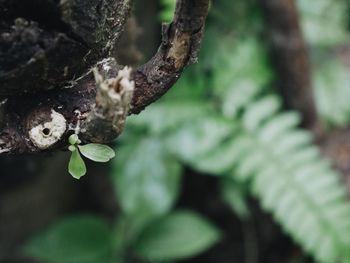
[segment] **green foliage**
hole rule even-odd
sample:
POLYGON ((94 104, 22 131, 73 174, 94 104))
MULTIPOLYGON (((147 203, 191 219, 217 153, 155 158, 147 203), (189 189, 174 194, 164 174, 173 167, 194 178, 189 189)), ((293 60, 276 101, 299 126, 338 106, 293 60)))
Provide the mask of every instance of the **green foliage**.
POLYGON ((220 237, 220 231, 206 220, 193 212, 187 211, 178 211, 156 221, 146 228, 135 244, 135 250, 138 256, 148 261, 155 262, 160 262, 177 260, 187 258, 200 253, 206 250, 218 241, 220 237))
POLYGON ((220 189, 224 200, 231 208, 235 213, 242 221, 247 220, 250 216, 250 211, 246 201, 246 199, 248 196, 249 192, 249 188, 248 184, 239 182, 236 181, 231 179, 232 178, 223 177, 221 181, 220 189))
MULTIPOLYGON (((340 175, 336 173, 314 144, 311 133, 299 128, 300 116, 295 112, 286 112, 282 109, 280 95, 273 89, 274 71, 270 65, 268 50, 261 38, 262 18, 257 0, 220 0, 213 1, 200 60, 200 64, 189 69, 173 90, 168 93, 162 101, 152 105, 139 115, 130 117, 126 129, 118 147, 119 155, 112 163, 112 178, 122 213, 113 225, 114 231, 105 230, 109 227, 97 219, 88 224, 82 219, 55 224, 49 231, 36 237, 27 248, 27 253, 37 259, 55 263, 69 263, 68 259, 77 258, 77 263, 86 255, 85 262, 131 262, 134 255, 146 262, 174 261, 194 256, 208 249, 221 239, 220 231, 205 219, 190 211, 173 211, 180 191, 183 166, 218 177, 221 197, 241 220, 247 220, 251 215, 247 200, 251 194, 260 202, 262 208, 273 215, 274 219, 290 237, 318 262, 333 263, 350 263, 350 208, 344 185, 339 181, 340 175)), ((350 119, 348 79, 346 69, 327 49, 344 43, 348 38, 345 31, 343 2, 299 0, 304 30, 310 45, 315 71, 314 81, 317 104, 324 120, 331 125, 347 125, 350 119)), ((114 157, 114 152, 102 145, 82 145, 77 135, 69 138, 71 154, 70 172, 77 178, 85 174, 85 165, 79 153, 95 161, 107 161, 114 157)), ((161 16, 163 20, 171 21, 175 0, 161 0, 164 10, 161 16)))
POLYGON ((35 237, 25 246, 24 251, 25 254, 41 261, 51 263, 92 263, 101 262, 105 263, 110 262, 112 251, 112 237, 110 232, 110 228, 105 221, 97 217, 89 215, 81 215, 73 217, 66 218, 52 226, 43 233, 35 237))
POLYGON ((349 123, 350 117, 350 102, 349 104, 350 90, 349 86, 350 78, 349 69, 342 62, 335 59, 331 59, 327 56, 318 66, 314 78, 314 84, 316 88, 315 94, 317 99, 317 105, 320 112, 329 125, 336 126, 345 126, 349 123))
POLYGON ((349 68, 345 61, 349 47, 348 18, 348 4, 347 0, 320 0, 316 3, 308 0, 297 0, 299 7, 304 35, 309 46, 311 55, 314 73, 313 80, 315 91, 317 107, 322 118, 328 126, 346 126, 350 121, 350 108, 347 99, 350 95, 350 89, 348 88, 349 78, 349 68), (341 51, 345 46, 345 50, 341 51))
POLYGON ((115 152, 113 149, 106 145, 91 143, 92 144, 80 145, 81 143, 77 134, 72 134, 68 140, 70 145, 68 149, 72 152, 68 167, 69 172, 75 179, 79 179, 86 174, 87 171, 85 163, 80 154, 80 153, 90 160, 97 162, 107 162, 115 157, 115 152))
POLYGON ((176 2, 176 0, 160 0, 161 5, 162 3, 163 9, 160 14, 160 18, 162 21, 166 21, 169 22, 172 20, 174 13, 176 2))
MULTIPOLYGON (((221 126, 222 117, 218 116, 214 120, 210 117, 186 124, 171 135, 168 141, 169 149, 181 159, 200 171, 228 177, 238 181, 249 182, 251 191, 260 201, 264 209, 271 212, 275 218, 291 236, 309 252, 315 256, 319 262, 335 262, 337 259, 347 263, 350 258, 346 251, 350 244, 350 207, 347 201, 345 189, 338 180, 339 176, 334 172, 312 144, 310 134, 297 128, 299 117, 296 113, 279 113, 279 102, 276 96, 271 95, 248 103, 241 111, 241 116, 235 119, 230 131, 228 121, 225 126, 221 126), (207 122, 214 124, 207 126, 207 122)), ((236 189, 229 189, 227 184, 223 195, 227 201, 244 217, 246 213, 243 200, 237 200, 237 193, 233 194, 236 189)))
POLYGON ((87 171, 85 163, 81 156, 79 152, 76 148, 71 148, 72 150, 71 156, 69 161, 68 170, 71 175, 76 179, 79 179, 86 174, 87 171))
POLYGON ((237 137, 232 147, 236 149, 236 154, 232 155, 231 163, 234 168, 231 175, 238 180, 251 180, 251 192, 259 199, 264 209, 271 212, 275 218, 291 236, 309 252, 315 256, 319 262, 333 262, 340 260, 347 263, 350 259, 346 252, 350 242, 349 236, 350 232, 350 207, 347 201, 345 188, 339 182, 339 175, 332 171, 328 163, 320 155, 315 147, 310 144, 310 137, 308 133, 294 128, 298 122, 297 115, 288 113, 280 114, 268 114, 262 118, 260 113, 264 110, 255 111, 256 105, 264 105, 264 99, 248 106, 243 116, 244 133, 237 137), (252 112, 258 113, 253 118, 252 112))
POLYGON ((83 145, 79 145, 77 146, 82 155, 91 160, 97 162, 107 162, 114 158, 115 156, 115 152, 113 149, 106 145, 91 143, 92 144, 83 145))
POLYGON ((347 10, 345 1, 323 0, 318 0, 316 5, 314 2, 307 0, 297 0, 301 14, 301 19, 305 37, 310 44, 320 46, 326 46, 343 44, 349 40, 349 37, 347 31, 347 10))
POLYGON ((182 171, 180 163, 165 151, 161 141, 154 137, 146 137, 144 138, 134 138, 133 141, 119 148, 120 158, 117 158, 113 165, 115 173, 113 174, 113 178, 117 192, 119 201, 124 213, 129 216, 145 218, 151 218, 163 215, 171 209, 176 199, 178 194, 182 171))
POLYGON ((151 107, 142 114, 137 121, 130 123, 130 131, 143 129, 156 136, 162 135, 161 141, 165 146, 165 150, 198 171, 222 177, 221 187, 223 198, 244 221, 250 214, 246 202, 247 193, 251 193, 258 198, 263 208, 273 214, 275 219, 291 237, 319 262, 349 262, 350 258, 347 249, 350 245, 350 207, 346 197, 345 187, 339 182, 339 175, 332 170, 329 164, 320 154, 318 149, 312 144, 312 134, 299 128, 300 116, 294 112, 282 112, 280 98, 268 87, 274 76, 267 58, 267 50, 261 40, 249 35, 238 41, 231 41, 232 37, 229 33, 215 42, 213 35, 215 27, 209 27, 202 57, 202 65, 198 67, 202 74, 192 69, 187 78, 181 81, 178 88, 169 93, 166 100, 151 107), (184 96, 191 96, 195 97, 194 107, 188 106, 186 101, 183 105, 184 96), (197 86, 198 78, 203 78, 204 73, 211 76, 197 86), (205 85, 213 94, 205 93, 199 85, 205 85), (208 105, 208 97, 213 102, 212 106, 208 105), (211 54, 215 46, 215 57, 211 54), (196 112, 194 108, 206 110, 196 112))

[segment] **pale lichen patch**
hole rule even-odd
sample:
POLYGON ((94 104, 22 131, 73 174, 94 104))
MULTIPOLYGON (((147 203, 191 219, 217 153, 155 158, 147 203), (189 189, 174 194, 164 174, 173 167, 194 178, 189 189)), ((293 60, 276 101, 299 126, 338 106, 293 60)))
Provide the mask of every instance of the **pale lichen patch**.
POLYGON ((135 87, 135 82, 131 78, 131 68, 126 67, 123 69, 118 71, 118 75, 114 78, 104 79, 96 70, 94 71, 96 82, 99 88, 97 96, 97 102, 103 110, 104 115, 109 115, 109 117, 112 121, 112 125, 114 129, 118 134, 122 131, 126 117, 128 114, 131 104, 133 94, 135 87))
POLYGON ((67 123, 65 117, 61 114, 52 109, 51 112, 51 121, 40 124, 32 128, 29 132, 29 137, 33 144, 40 149, 44 150, 49 148, 60 140, 66 130, 67 123))

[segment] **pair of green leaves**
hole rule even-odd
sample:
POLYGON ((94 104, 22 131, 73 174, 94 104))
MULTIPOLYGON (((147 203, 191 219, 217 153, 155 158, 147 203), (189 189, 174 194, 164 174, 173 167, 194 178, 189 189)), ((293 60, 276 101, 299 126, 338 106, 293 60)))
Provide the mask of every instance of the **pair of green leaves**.
POLYGON ((115 157, 115 151, 107 145, 98 144, 94 143, 83 145, 79 145, 82 143, 79 139, 78 135, 74 134, 69 137, 69 143, 70 145, 68 149, 72 152, 71 158, 70 159, 68 168, 69 172, 74 178, 79 179, 86 174, 87 171, 85 163, 83 159, 80 154, 80 153, 87 158, 93 161, 98 162, 107 162, 115 157))
MULTIPOLYGON (((34 259, 45 262, 54 263, 92 263, 99 262, 104 263, 117 262, 116 259, 123 256, 118 255, 121 243, 115 241, 118 239, 125 239, 122 234, 115 236, 117 234, 109 224, 102 218, 91 215, 76 215, 57 222, 46 230, 33 238, 24 246, 24 254, 34 259)), ((219 242, 222 236, 221 232, 217 227, 197 213, 184 210, 180 210, 164 216, 156 220, 145 228, 139 236, 133 243, 131 247, 131 252, 144 262, 169 262, 188 258, 200 254, 219 242)), ((122 226, 121 232, 125 233, 128 229, 122 226)))

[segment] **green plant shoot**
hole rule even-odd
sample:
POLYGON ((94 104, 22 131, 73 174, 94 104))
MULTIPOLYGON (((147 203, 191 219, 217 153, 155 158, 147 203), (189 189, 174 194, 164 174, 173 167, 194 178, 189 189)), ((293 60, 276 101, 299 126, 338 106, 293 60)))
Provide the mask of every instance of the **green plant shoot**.
POLYGON ((71 156, 68 167, 68 171, 75 179, 79 179, 86 174, 87 171, 86 166, 81 154, 85 157, 93 161, 98 162, 107 162, 115 157, 115 152, 113 149, 106 145, 93 143, 84 145, 80 145, 81 141, 77 135, 73 133, 68 140, 70 145, 68 148, 71 152, 71 156))

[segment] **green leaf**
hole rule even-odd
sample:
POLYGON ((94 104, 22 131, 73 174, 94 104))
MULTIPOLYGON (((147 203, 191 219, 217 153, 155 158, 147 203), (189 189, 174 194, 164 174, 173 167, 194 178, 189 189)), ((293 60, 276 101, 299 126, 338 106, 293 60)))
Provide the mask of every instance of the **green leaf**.
POLYGON ((143 112, 138 116, 131 116, 128 120, 129 125, 135 127, 146 127, 153 134, 159 134, 167 132, 170 130, 178 128, 180 124, 181 125, 190 121, 194 119, 202 118, 208 115, 211 110, 208 104, 202 101, 192 100, 175 100, 169 101, 165 103, 157 103, 150 106, 143 112))
POLYGON ((76 148, 76 150, 72 152, 68 168, 69 172, 74 178, 79 179, 86 174, 86 166, 83 159, 82 159, 78 150, 76 148))
POLYGON ((186 162, 191 163, 204 154, 212 151, 218 147, 227 137, 234 133, 235 129, 231 122, 223 118, 213 115, 215 116, 207 116, 200 120, 196 120, 189 123, 178 129, 167 138, 167 145, 172 152, 182 160, 186 162))
POLYGON ((220 231, 205 219, 195 213, 188 211, 178 211, 155 222, 144 231, 135 245, 135 250, 138 255, 145 260, 153 261, 157 262, 164 261, 178 260, 194 256, 203 252, 208 249, 220 240, 220 231))
POLYGON ((246 129, 253 132, 261 126, 264 121, 272 116, 280 109, 281 103, 280 99, 277 96, 273 95, 269 95, 271 96, 266 96, 256 101, 251 105, 248 106, 247 109, 244 114, 243 119, 243 124, 245 128, 246 129))
POLYGON ((230 139, 216 146, 213 150, 204 152, 197 157, 191 164, 196 170, 213 175, 221 175, 231 171, 234 165, 233 161, 236 154, 237 156, 236 141, 231 139, 230 139))
MULTIPOLYGON (((253 37, 248 37, 243 40, 233 41, 230 39, 224 39, 227 41, 220 41, 215 48, 215 58, 211 57, 212 65, 214 62, 213 75, 213 91, 225 102, 230 103, 234 103, 234 101, 227 101, 227 94, 231 89, 243 91, 246 87, 250 88, 253 87, 263 91, 263 86, 270 82, 272 76, 271 67, 269 66, 267 49, 263 46, 262 42, 253 37)), ((246 100, 246 96, 240 92, 238 101, 246 100)), ((249 95, 255 95, 250 90, 249 95)), ((233 98, 231 95, 229 99, 233 98)))
POLYGON ((172 19, 174 14, 176 2, 175 0, 161 0, 160 3, 161 3, 163 7, 161 12, 160 14, 160 18, 163 20, 161 21, 170 22, 172 19))
POLYGON ((317 107, 323 119, 333 126, 347 126, 350 122, 350 104, 348 99, 350 96, 350 91, 348 84, 350 81, 349 71, 346 65, 342 64, 342 62, 335 59, 331 60, 327 57, 323 62, 318 63, 314 75, 315 91, 317 107))
POLYGON ((81 215, 65 219, 55 224, 44 232, 35 237, 26 244, 24 248, 24 253, 29 256, 41 262, 58 263, 85 263, 108 262, 110 261, 112 253, 111 232, 105 221, 97 217, 90 215, 81 215))
POLYGON ((115 152, 113 149, 106 145, 100 144, 91 143, 91 144, 82 145, 78 145, 78 147, 81 153, 87 158, 93 161, 98 162, 107 162, 111 160, 111 159, 115 157, 115 152))
POLYGON ((225 201, 235 213, 241 220, 245 220, 250 216, 250 212, 247 203, 247 196, 249 192, 249 190, 248 185, 240 182, 237 182, 229 178, 223 178, 221 182, 221 193, 225 201))
POLYGON ((162 141, 155 137, 150 137, 139 140, 134 137, 134 141, 120 147, 119 150, 120 153, 113 166, 113 173, 114 183, 120 204, 124 212, 128 215, 134 217, 153 217, 165 214, 171 209, 177 197, 178 193, 181 176, 181 166, 179 162, 165 151, 162 141))
POLYGON ((346 1, 339 1, 335 2, 332 0, 319 0, 315 2, 307 0, 298 0, 297 3, 300 9, 301 23, 305 38, 309 44, 317 46, 332 46, 344 44, 348 41, 347 22, 348 9, 346 1))

